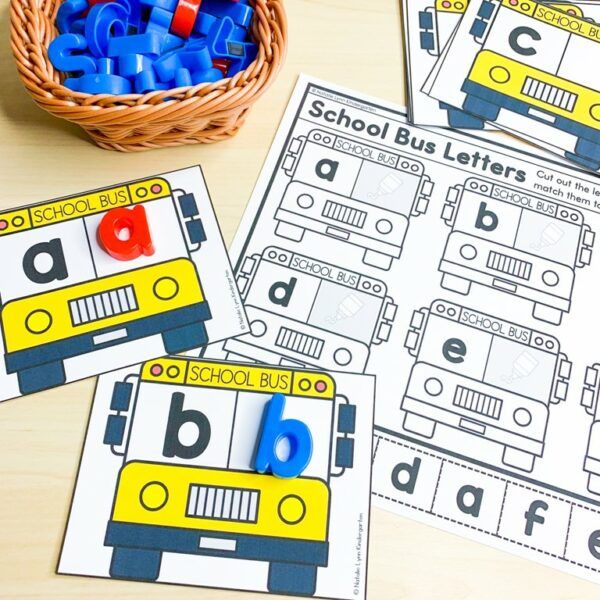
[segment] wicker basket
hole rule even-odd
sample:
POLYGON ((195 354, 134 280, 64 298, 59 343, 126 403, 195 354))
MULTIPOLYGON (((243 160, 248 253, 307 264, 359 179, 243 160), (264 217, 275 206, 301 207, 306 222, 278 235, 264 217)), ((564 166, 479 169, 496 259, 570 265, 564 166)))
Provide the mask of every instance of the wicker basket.
POLYGON ((61 75, 50 63, 47 53, 48 46, 58 33, 53 23, 61 0, 11 0, 10 7, 11 29, 11 45, 21 79, 34 100, 44 109, 56 116, 78 124, 103 148, 125 151, 135 151, 186 144, 217 142, 234 135, 243 123, 250 108, 274 80, 285 56, 287 37, 287 26, 282 0, 249 0, 255 11, 251 29, 252 38, 260 45, 257 59, 248 69, 221 81, 144 94, 131 94, 118 96, 85 94, 72 91, 61 84, 61 75))

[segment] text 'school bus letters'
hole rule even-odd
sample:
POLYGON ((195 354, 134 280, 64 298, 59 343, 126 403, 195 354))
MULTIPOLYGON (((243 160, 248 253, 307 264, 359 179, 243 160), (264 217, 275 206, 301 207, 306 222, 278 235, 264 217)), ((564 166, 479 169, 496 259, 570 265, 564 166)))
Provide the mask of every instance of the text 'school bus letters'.
POLYGON ((581 403, 585 409, 593 418, 590 431, 586 455, 584 462, 584 471, 588 472, 588 490, 593 493, 600 495, 600 365, 596 363, 586 369, 586 373, 581 398, 581 403))
POLYGON ((592 170, 600 169, 600 81, 597 68, 592 67, 600 62, 600 27, 580 16, 563 12, 560 5, 556 8, 530 0, 484 0, 469 32, 481 46, 462 89, 467 95, 462 107, 467 111, 491 122, 496 121, 501 109, 517 113, 572 135, 575 139, 572 151, 565 152, 565 156, 592 170))
POLYGON ((206 238, 194 196, 179 190, 171 190, 168 182, 161 178, 153 178, 76 196, 0 213, 0 254, 3 258, 2 305, 2 328, 7 374, 17 374, 21 393, 29 393, 64 383, 66 378, 63 360, 115 345, 161 333, 166 352, 174 353, 204 345, 208 342, 204 321, 210 318, 210 311, 203 294, 198 274, 190 256, 206 238), (154 254, 130 260, 116 260, 97 241, 97 227, 110 209, 143 206, 152 236, 154 254))
POLYGON ((227 341, 224 348, 234 355, 273 364, 294 364, 357 372, 363 372, 366 367, 371 345, 388 341, 397 307, 387 293, 387 287, 382 281, 305 256, 275 247, 267 247, 262 254, 247 257, 237 275, 237 281, 251 325, 250 333, 227 341))
POLYGON ((277 235, 301 242, 306 229, 364 248, 364 263, 388 270, 392 260, 400 256, 410 217, 424 214, 434 185, 424 171, 423 165, 416 160, 314 128, 308 135, 292 138, 281 168, 292 180, 287 187, 275 218, 279 221, 276 231, 277 235))
POLYGON ((452 228, 439 268, 443 272, 442 287, 467 295, 473 282, 532 301, 534 317, 556 325, 560 324, 563 312, 568 312, 570 308, 576 268, 590 265, 595 234, 584 221, 583 214, 579 211, 519 190, 469 177, 464 185, 450 188, 442 214, 443 220, 452 228))
MULTIPOLYGON (((439 57, 461 19, 467 7, 469 0, 435 0, 435 4, 419 12, 419 30, 420 48, 433 57, 439 57)), ((443 102, 439 102, 440 108, 447 111, 448 123, 451 127, 458 128, 483 129, 485 122, 481 119, 443 102)))
POLYGON ((165 358, 144 363, 140 376, 131 376, 115 384, 104 441, 123 460, 105 540, 113 550, 110 575, 117 578, 155 580, 159 577, 162 553, 169 552, 269 562, 268 588, 270 592, 314 595, 318 567, 327 567, 330 494, 329 477, 342 476, 353 464, 356 407, 336 393, 334 380, 326 373, 179 358, 165 358), (286 395, 284 418, 300 419, 311 431, 314 452, 306 469, 298 478, 284 479, 255 472, 252 465, 264 407, 276 392, 286 395), (194 435, 180 439, 188 423, 195 424, 194 435))
POLYGON ((416 359, 402 405, 405 414, 403 429, 428 437, 433 436, 438 422, 490 440, 504 446, 503 463, 529 472, 533 469, 535 458, 543 453, 550 404, 566 399, 571 364, 561 352, 556 338, 501 319, 437 299, 431 306, 414 312, 405 345, 416 359))

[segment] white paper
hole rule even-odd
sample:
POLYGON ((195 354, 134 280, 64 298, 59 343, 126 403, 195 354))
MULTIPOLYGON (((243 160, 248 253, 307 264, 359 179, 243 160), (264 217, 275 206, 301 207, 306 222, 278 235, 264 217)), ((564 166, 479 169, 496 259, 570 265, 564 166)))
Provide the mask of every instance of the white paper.
POLYGON ((267 367, 171 357, 151 361, 144 366, 120 370, 99 378, 58 569, 60 574, 72 574, 344 599, 365 598, 367 570, 374 391, 374 378, 362 375, 267 367), (282 420, 299 419, 307 426, 312 438, 312 457, 298 478, 285 479, 255 472, 253 463, 265 405, 277 391, 286 395, 282 420))
MULTIPOLYGON (((373 488, 377 503, 388 509, 598 582, 600 563, 597 538, 600 527, 600 445, 599 370, 600 353, 595 342, 598 266, 592 255, 595 234, 600 228, 600 180, 584 171, 458 131, 427 129, 407 124, 402 108, 322 82, 302 77, 295 90, 233 244, 233 260, 253 333, 225 342, 228 357, 362 371, 377 375, 376 430, 373 488), (484 491, 463 489, 465 511, 483 493, 479 518, 460 511, 455 498, 464 484, 484 491), (525 512, 531 513, 531 536, 525 533, 525 512)), ((219 350, 210 345, 206 354, 217 357, 219 350)))

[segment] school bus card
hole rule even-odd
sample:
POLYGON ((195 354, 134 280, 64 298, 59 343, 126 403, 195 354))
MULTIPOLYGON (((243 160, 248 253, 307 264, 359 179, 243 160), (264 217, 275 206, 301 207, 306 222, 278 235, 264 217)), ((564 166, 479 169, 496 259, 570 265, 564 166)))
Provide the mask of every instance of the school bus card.
POLYGON ((421 89, 431 71, 440 57, 458 25, 468 5, 468 0, 402 0, 403 31, 405 46, 408 105, 408 115, 411 122, 417 124, 468 129, 480 129, 489 128, 484 119, 477 117, 430 97, 421 89))
POLYGON ((50 201, 0 212, 1 334, 3 354, 0 364, 0 400, 24 395, 162 355, 187 351, 244 332, 247 322, 232 275, 231 268, 199 166, 50 201))
POLYGON ((168 356, 100 377, 90 419, 58 572, 151 582, 172 583, 341 599, 365 598, 368 545, 374 392, 373 376, 168 356))
POLYGON ((418 127, 408 123, 402 108, 313 79, 300 79, 231 249, 236 275, 250 321, 250 333, 207 347, 206 356, 374 374, 377 379, 373 492, 376 504, 393 511, 595 581, 600 581, 600 355, 593 333, 600 328, 596 299, 600 272, 595 237, 600 228, 600 179, 568 162, 535 156, 464 131, 418 127))
POLYGON ((533 0, 475 0, 470 3, 450 44, 426 84, 426 89, 434 99, 460 109, 560 155, 592 171, 600 171, 600 73, 590 65, 596 65, 600 58, 600 8, 593 2, 576 6, 546 4, 533 0))

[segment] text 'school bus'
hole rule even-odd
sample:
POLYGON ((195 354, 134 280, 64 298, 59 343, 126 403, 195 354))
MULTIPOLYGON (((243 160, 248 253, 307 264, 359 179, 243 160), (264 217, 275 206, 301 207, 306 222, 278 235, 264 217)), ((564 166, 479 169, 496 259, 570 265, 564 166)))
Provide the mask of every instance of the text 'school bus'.
MULTIPOLYGON (((420 47, 430 55, 434 57, 439 57, 460 21, 468 5, 469 0, 435 0, 435 4, 419 12, 419 25, 420 47)), ((481 119, 443 102, 439 102, 441 108, 447 111, 449 125, 456 128, 482 129, 485 122, 481 119)))
POLYGON ((600 401, 599 397, 600 393, 600 364, 596 364, 587 368, 582 392, 581 403, 593 418, 590 430, 586 455, 583 468, 589 474, 588 481, 588 490, 593 493, 600 495, 600 401))
POLYGON ((327 369, 363 372, 366 367, 371 345, 388 341, 397 307, 387 293, 387 287, 382 281, 305 256, 275 247, 267 247, 262 254, 246 257, 237 276, 237 281, 250 322, 251 332, 226 342, 225 349, 234 355, 272 364, 289 364, 318 366, 327 369))
POLYGON ((442 287, 467 295, 473 282, 532 301, 534 317, 557 325, 561 322, 563 313, 570 310, 576 268, 590 265, 595 234, 584 221, 583 214, 577 210, 513 188, 469 177, 464 184, 450 188, 441 217, 451 228, 439 269, 443 272, 442 287))
POLYGON ((3 262, 2 299, 2 330, 5 349, 5 366, 8 374, 17 374, 21 393, 29 393, 65 383, 64 360, 155 334, 161 334, 167 352, 174 353, 204 345, 208 342, 204 321, 210 318, 210 310, 204 297, 196 268, 189 255, 206 239, 194 196, 179 190, 171 190, 168 182, 161 178, 152 178, 76 196, 0 213, 0 253, 3 262), (116 207, 132 207, 144 205, 151 232, 157 225, 162 228, 162 235, 175 236, 168 244, 160 244, 160 231, 155 232, 155 254, 131 260, 117 260, 102 249, 96 239, 98 226, 106 212, 116 207))
POLYGON ((335 382, 328 374, 243 364, 209 362, 196 359, 166 358, 144 363, 140 376, 130 376, 115 385, 104 440, 114 453, 124 456, 104 544, 113 547, 110 575, 116 578, 157 580, 163 552, 269 562, 268 590, 275 593, 314 594, 318 567, 327 567, 330 494, 330 478, 340 476, 353 466, 355 407, 344 396, 336 395, 335 382), (313 450, 307 469, 299 477, 286 479, 255 472, 251 466, 265 405, 276 392, 287 396, 283 418, 301 419, 311 431, 313 450), (179 439, 189 421, 195 423, 194 435, 179 439))
POLYGON ((469 32, 481 46, 462 89, 467 95, 462 107, 467 111, 489 121, 495 121, 502 108, 555 128, 573 136, 573 149, 564 155, 591 170, 600 169, 600 81, 597 69, 590 67, 600 62, 600 35, 598 26, 575 14, 568 14, 557 8, 530 0, 486 0, 482 4, 469 32))
POLYGON ((561 352, 557 338, 446 301, 436 300, 431 306, 414 312, 405 345, 416 359, 402 405, 405 412, 404 429, 431 438, 438 422, 484 438, 504 446, 503 463, 530 472, 537 456, 542 456, 549 413, 549 405, 566 399, 571 364, 561 352))
POLYGON ((283 171, 291 178, 275 216, 278 221, 277 235, 301 242, 305 229, 332 237, 364 249, 364 263, 388 270, 393 259, 400 256, 410 217, 422 214, 426 211, 433 185, 420 162, 408 157, 336 135, 319 129, 314 129, 306 136, 300 136, 291 140, 282 165, 283 171))

